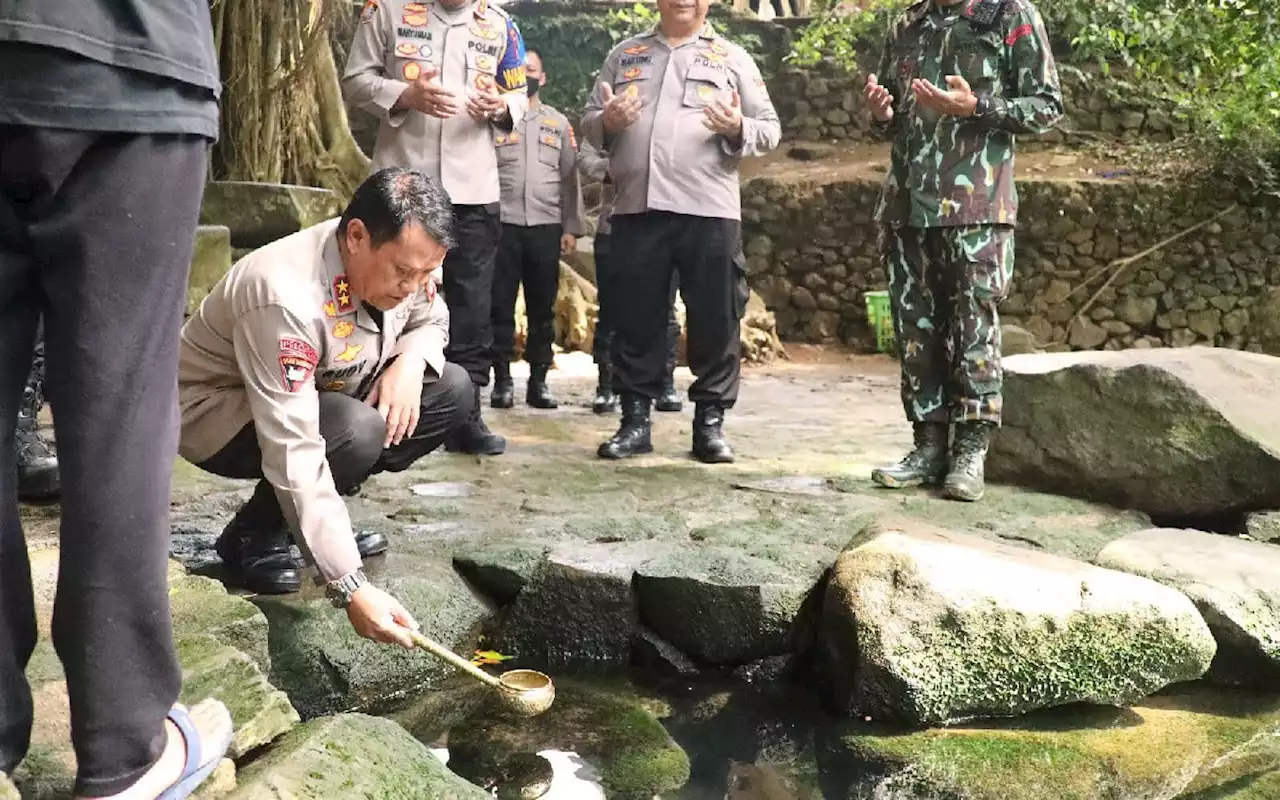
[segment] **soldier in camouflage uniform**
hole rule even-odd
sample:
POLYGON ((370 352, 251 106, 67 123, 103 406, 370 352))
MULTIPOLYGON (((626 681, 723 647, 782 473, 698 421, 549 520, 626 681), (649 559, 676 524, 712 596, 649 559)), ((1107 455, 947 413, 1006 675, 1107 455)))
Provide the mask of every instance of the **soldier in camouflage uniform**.
POLYGON ((901 366, 903 404, 914 429, 915 448, 898 464, 874 470, 873 480, 889 488, 942 483, 945 497, 974 502, 984 493, 984 465, 990 431, 1000 424, 1002 399, 1001 340, 996 308, 1007 293, 1013 270, 1017 194, 1014 182, 1014 135, 1048 132, 1064 114, 1058 76, 1041 15, 1028 0, 924 0, 907 9, 888 34, 877 75, 869 76, 865 93, 875 135, 893 142, 891 163, 875 215, 881 226, 881 250, 889 280, 890 303, 901 366), (950 424, 955 423, 954 442, 949 450, 950 424))

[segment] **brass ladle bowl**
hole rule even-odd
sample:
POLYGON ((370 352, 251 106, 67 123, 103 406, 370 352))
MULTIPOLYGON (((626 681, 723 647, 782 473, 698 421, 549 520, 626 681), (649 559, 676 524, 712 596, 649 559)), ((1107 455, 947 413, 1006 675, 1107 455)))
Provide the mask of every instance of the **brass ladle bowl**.
POLYGON ((553 705, 555 697, 554 685, 549 676, 533 670, 521 669, 508 671, 497 677, 485 672, 468 660, 460 656, 431 639, 419 633, 411 632, 411 636, 416 646, 430 652, 496 690, 500 702, 508 709, 523 717, 534 717, 546 711, 553 705))

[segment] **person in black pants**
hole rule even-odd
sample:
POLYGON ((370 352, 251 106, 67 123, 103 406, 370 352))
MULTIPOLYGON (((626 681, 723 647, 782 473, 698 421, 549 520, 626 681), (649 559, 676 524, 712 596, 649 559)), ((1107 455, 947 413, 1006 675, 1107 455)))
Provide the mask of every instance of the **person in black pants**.
POLYGON ((45 320, 47 384, 61 457, 62 496, 58 584, 52 622, 52 639, 66 676, 79 797, 186 797, 217 766, 231 742, 231 720, 223 704, 209 700, 189 710, 176 704, 183 675, 175 652, 168 593, 171 479, 178 440, 177 386, 178 336, 210 142, 216 137, 218 79, 208 4, 202 0, 156 3, 133 0, 45 0, 0 5, 0 459, 0 772, 11 773, 28 753, 33 716, 32 696, 24 673, 38 639, 30 569, 16 502, 14 430, 39 316, 45 320))
MULTIPOLYGON (((613 201, 613 186, 608 174, 608 158, 602 151, 583 140, 578 155, 579 169, 585 177, 601 182, 601 202, 597 214, 597 227, 593 243, 598 309, 592 350, 599 377, 593 411, 599 415, 618 411, 618 401, 613 389, 613 369, 610 354, 614 333, 614 306, 619 302, 615 297, 616 271, 613 261, 613 249, 610 220, 613 201)), ((679 285, 678 277, 674 276, 671 282, 667 328, 667 347, 663 389, 653 405, 659 412, 681 412, 683 404, 675 388, 674 379, 680 332, 680 325, 675 313, 675 300, 679 285)))

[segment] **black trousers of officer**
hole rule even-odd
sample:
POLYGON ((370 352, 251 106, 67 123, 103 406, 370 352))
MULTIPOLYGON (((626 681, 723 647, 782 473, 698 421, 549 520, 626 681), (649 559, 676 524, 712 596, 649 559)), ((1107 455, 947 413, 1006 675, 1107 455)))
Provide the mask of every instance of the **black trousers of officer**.
MULTIPOLYGON (((597 322, 593 338, 593 356, 596 364, 610 364, 612 360, 610 355, 614 334, 614 309, 621 301, 616 296, 617 271, 613 262, 612 245, 612 234, 597 234, 593 243, 598 305, 597 322)), ((672 274, 669 295, 669 311, 667 323, 666 358, 669 366, 675 363, 680 333, 680 324, 675 312, 675 301, 679 287, 678 274, 672 274)))
POLYGON ((737 401, 740 379, 740 322, 749 294, 741 255, 739 221, 650 210, 639 214, 612 216, 612 262, 616 269, 613 359, 616 389, 655 399, 662 394, 665 368, 665 329, 670 307, 669 289, 674 272, 677 276, 686 311, 688 364, 695 377, 688 396, 695 403, 731 408, 737 401))
MULTIPOLYGON (((357 398, 336 392, 319 392, 319 431, 326 442, 326 455, 335 486, 342 494, 352 490, 373 474, 402 471, 440 446, 449 432, 463 423, 472 410, 475 402, 473 384, 467 372, 457 365, 447 362, 439 378, 429 371, 423 387, 419 422, 413 433, 398 444, 384 449, 386 425, 376 408, 357 398)), ((286 524, 274 490, 262 473, 262 457, 255 426, 250 424, 244 427, 217 454, 197 465, 204 470, 227 478, 259 480, 254 493, 240 512, 240 519, 253 529, 265 532, 277 530, 286 524)))
POLYGON ((75 793, 96 796, 124 791, 157 760, 167 741, 163 720, 180 693, 181 673, 174 649, 168 593, 171 479, 178 441, 177 365, 189 267, 204 183, 208 141, 196 136, 115 134, 0 126, 0 772, 10 772, 28 751, 33 702, 24 672, 38 638, 28 558, 18 514, 14 438, 19 403, 32 363, 32 346, 38 319, 43 315, 47 362, 47 392, 54 407, 62 486, 59 572, 51 636, 66 675, 71 711, 71 734, 79 769, 75 793))
POLYGON ((515 305, 519 287, 523 285, 528 329, 523 359, 533 365, 552 365, 555 328, 554 306, 559 284, 560 242, 564 228, 559 224, 520 226, 503 223, 493 286, 493 363, 508 363, 514 355, 515 305))
POLYGON ((446 359, 467 371, 475 386, 488 386, 493 332, 491 318, 492 290, 497 250, 501 234, 500 207, 495 203, 486 205, 454 205, 456 246, 447 253, 443 266, 443 290, 450 313, 450 339, 446 349, 446 359))

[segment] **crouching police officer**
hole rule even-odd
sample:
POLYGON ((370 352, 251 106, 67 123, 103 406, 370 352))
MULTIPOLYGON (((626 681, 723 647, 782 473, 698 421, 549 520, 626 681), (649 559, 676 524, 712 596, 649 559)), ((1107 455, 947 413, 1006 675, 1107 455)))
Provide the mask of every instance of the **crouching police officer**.
POLYGON ((510 363, 514 353, 515 303, 519 287, 523 284, 528 327, 524 357, 531 367, 526 393, 527 405, 548 410, 559 406, 545 382, 553 361, 554 307, 559 285, 560 254, 572 253, 583 230, 581 184, 577 169, 577 141, 570 123, 561 112, 541 102, 538 94, 546 79, 540 53, 526 49, 526 70, 529 110, 510 133, 498 133, 496 139, 501 195, 502 236, 498 253, 492 297, 494 383, 490 404, 496 408, 511 408, 514 402, 510 363))
POLYGON ((738 165, 742 157, 766 153, 776 147, 782 130, 754 59, 741 48, 719 36, 706 21, 710 0, 658 0, 660 21, 651 32, 623 41, 607 56, 581 122, 585 138, 609 154, 615 197, 612 218, 612 263, 617 272, 616 296, 628 302, 615 305, 614 377, 622 399, 623 417, 619 430, 598 449, 600 457, 615 459, 651 451, 650 404, 661 393, 670 280, 677 272, 687 312, 688 360, 696 379, 688 392, 696 407, 693 438, 693 455, 707 463, 730 462, 735 457, 721 430, 725 411, 736 403, 740 380, 740 320, 749 295, 740 250, 741 229, 738 165))
MULTIPOLYGON (((361 559, 387 550, 387 539, 379 533, 354 534, 342 494, 353 494, 368 476, 383 471, 401 471, 440 445, 473 411, 474 395, 468 374, 443 356, 448 339, 448 310, 436 291, 435 275, 455 239, 451 206, 440 184, 420 173, 390 167, 374 174, 357 189, 343 216, 288 236, 245 257, 222 278, 183 328, 179 380, 182 419, 181 454, 204 470, 229 478, 260 479, 253 494, 216 542, 219 555, 246 588, 257 593, 288 593, 300 589, 302 575, 290 554, 291 536, 341 602, 365 583, 361 559)), ((369 593, 379 609, 391 598, 369 593)))
MULTIPOLYGON (((592 411, 598 414, 611 413, 618 410, 618 400, 613 388, 613 372, 610 354, 613 338, 613 307, 620 302, 613 294, 616 277, 612 259, 612 241, 610 220, 614 193, 612 181, 608 174, 609 156, 583 139, 578 154, 579 169, 583 176, 601 183, 601 202, 598 212, 593 246, 598 300, 597 321, 593 338, 593 355, 598 367, 598 385, 592 411)), ((659 412, 678 412, 683 410, 683 403, 675 388, 674 379, 680 329, 674 306, 678 285, 678 276, 673 275, 670 289, 665 366, 662 391, 653 406, 659 412)))

